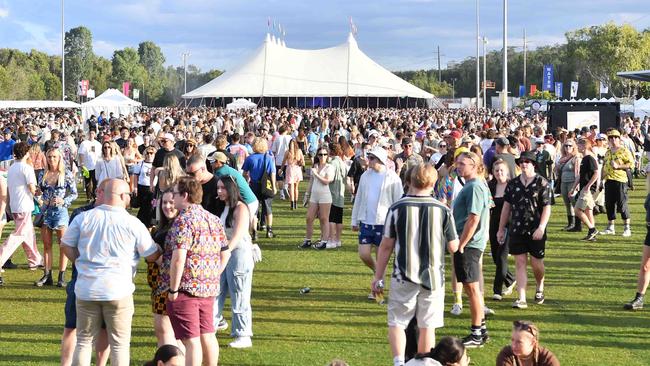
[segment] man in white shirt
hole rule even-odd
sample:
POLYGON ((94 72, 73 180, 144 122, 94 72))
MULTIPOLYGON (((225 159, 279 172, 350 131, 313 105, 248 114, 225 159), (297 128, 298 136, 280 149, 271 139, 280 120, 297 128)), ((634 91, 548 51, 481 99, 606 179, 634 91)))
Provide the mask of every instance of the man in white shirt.
POLYGON ((103 320, 106 324, 111 352, 111 365, 120 366, 130 364, 129 349, 132 319, 134 311, 133 294, 135 288, 133 281, 139 259, 144 256, 147 261, 154 261, 160 254, 158 247, 152 240, 147 228, 135 217, 126 212, 130 199, 129 185, 122 180, 110 179, 106 184, 104 192, 104 204, 78 215, 71 223, 61 241, 61 248, 69 259, 74 262, 78 272, 77 282, 75 288, 77 316, 77 342, 73 357, 73 365, 90 365, 93 343, 99 332, 103 320))
MULTIPOLYGON (((387 154, 384 149, 377 147, 367 153, 369 167, 362 175, 359 182, 352 211, 352 230, 359 233, 359 246, 358 251, 361 259, 374 273, 375 269, 375 261, 372 257, 372 247, 377 248, 381 243, 383 232, 383 226, 390 206, 402 197, 403 193, 402 182, 394 171, 387 169, 385 164, 388 160, 387 154)), ((372 292, 367 298, 374 299, 372 292)))
POLYGON ((273 141, 271 149, 275 157, 275 161, 277 176, 276 181, 279 187, 283 187, 280 191, 280 195, 281 199, 285 200, 285 193, 286 187, 282 186, 284 179, 284 174, 280 172, 282 172, 282 163, 292 137, 288 134, 288 130, 287 125, 283 124, 278 128, 279 135, 273 141))
POLYGON ((93 129, 88 132, 88 139, 82 142, 79 147, 77 156, 78 163, 82 170, 82 174, 84 178, 84 184, 86 195, 89 201, 95 199, 95 191, 97 184, 95 173, 95 168, 97 163, 101 157, 102 150, 102 146, 100 142, 96 140, 96 133, 93 129))
MULTIPOLYGON (((30 268, 35 269, 43 264, 43 258, 37 249, 36 242, 35 233, 32 220, 32 212, 34 209, 34 198, 37 188, 37 184, 33 167, 27 162, 30 158, 28 153, 30 148, 26 142, 18 142, 13 146, 13 150, 15 161, 9 169, 7 175, 7 182, 10 205, 11 212, 15 223, 15 229, 9 236, 0 248, 0 268, 6 261, 22 243, 30 268)), ((4 283, 0 276, 0 286, 4 283)))

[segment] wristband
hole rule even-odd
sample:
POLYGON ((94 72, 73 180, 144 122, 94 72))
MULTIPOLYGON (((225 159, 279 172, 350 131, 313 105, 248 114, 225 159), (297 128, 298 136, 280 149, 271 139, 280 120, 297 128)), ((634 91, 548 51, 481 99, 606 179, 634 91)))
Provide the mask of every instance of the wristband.
POLYGON ((176 294, 180 291, 178 290, 176 290, 174 291, 170 289, 168 291, 169 294, 176 294))

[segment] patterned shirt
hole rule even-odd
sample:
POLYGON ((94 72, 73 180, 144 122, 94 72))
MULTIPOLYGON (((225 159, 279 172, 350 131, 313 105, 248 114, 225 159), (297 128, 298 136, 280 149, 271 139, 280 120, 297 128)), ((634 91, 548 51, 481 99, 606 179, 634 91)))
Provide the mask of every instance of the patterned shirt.
POLYGON ((604 180, 610 180, 625 183, 628 181, 627 174, 625 169, 614 169, 612 166, 612 162, 616 161, 620 165, 628 165, 633 166, 634 158, 628 149, 624 147, 619 147, 615 153, 610 148, 605 154, 603 168, 603 176, 604 180))
POLYGON ((540 223, 543 208, 548 205, 551 205, 551 198, 552 192, 547 180, 536 174, 532 181, 528 186, 524 186, 521 180, 521 175, 510 181, 509 181, 504 193, 504 200, 511 205, 511 210, 510 231, 512 235, 523 236, 530 236, 538 227, 540 223))
POLYGON ((174 250, 181 249, 188 250, 181 278, 179 289, 193 296, 200 297, 215 297, 218 293, 220 258, 220 251, 228 245, 224 228, 220 219, 203 208, 198 204, 192 204, 181 211, 175 220, 165 240, 165 247, 161 269, 161 291, 165 291, 169 288, 171 259, 174 250))
MULTIPOLYGON (((71 205, 78 196, 76 184, 73 174, 68 170, 66 168, 63 185, 59 185, 57 181, 55 185, 51 185, 46 182, 44 174, 40 182, 39 186, 42 192, 42 197, 43 201, 48 202, 55 198, 59 198, 63 199, 63 207, 67 208, 71 206, 71 205)), ((46 205, 45 209, 47 209, 46 205)))

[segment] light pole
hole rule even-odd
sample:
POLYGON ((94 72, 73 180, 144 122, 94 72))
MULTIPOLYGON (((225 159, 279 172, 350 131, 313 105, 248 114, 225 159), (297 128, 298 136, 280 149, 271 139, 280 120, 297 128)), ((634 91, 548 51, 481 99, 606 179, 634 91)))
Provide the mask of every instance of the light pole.
POLYGON ((486 50, 486 46, 488 43, 488 39, 484 35, 483 40, 483 108, 487 108, 487 97, 486 90, 487 92, 486 81, 486 55, 487 57, 486 50))
POLYGON ((479 0, 476 0, 476 105, 477 111, 480 107, 479 99, 480 95, 480 44, 479 46, 480 40, 480 25, 479 0))
POLYGON ((508 107, 507 103, 508 99, 508 93, 507 58, 507 8, 508 0, 503 0, 503 84, 501 96, 502 102, 502 112, 508 112, 508 107))
POLYGON ((64 19, 64 0, 61 0, 61 44, 62 66, 62 81, 61 79, 62 87, 62 101, 65 101, 65 46, 65 42, 64 19))
POLYGON ((184 94, 188 93, 187 92, 187 59, 190 55, 189 51, 184 53, 182 53, 184 68, 184 94))

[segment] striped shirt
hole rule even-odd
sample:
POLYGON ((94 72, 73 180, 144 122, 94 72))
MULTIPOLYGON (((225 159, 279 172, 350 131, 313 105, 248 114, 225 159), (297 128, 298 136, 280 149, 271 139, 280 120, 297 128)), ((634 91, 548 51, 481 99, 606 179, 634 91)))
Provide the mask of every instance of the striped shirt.
POLYGON ((436 290, 444 288, 444 256, 447 243, 458 238, 453 218, 449 209, 442 203, 430 196, 412 196, 406 195, 390 207, 384 226, 384 236, 396 239, 394 267, 392 276, 397 279, 409 281, 419 285, 428 290, 436 290))

